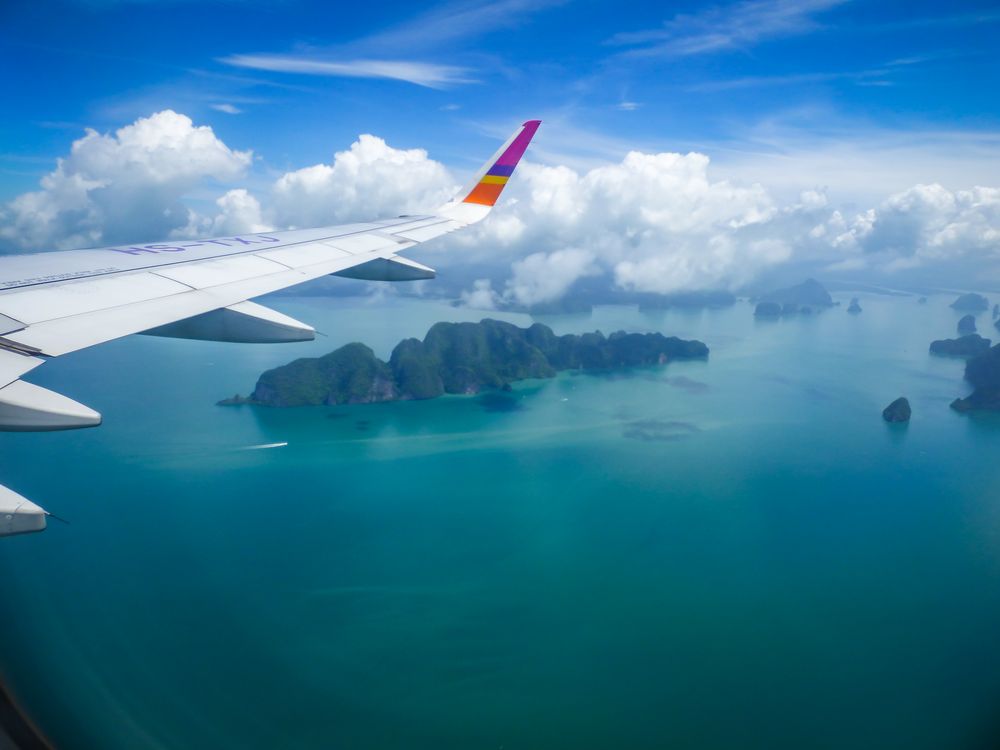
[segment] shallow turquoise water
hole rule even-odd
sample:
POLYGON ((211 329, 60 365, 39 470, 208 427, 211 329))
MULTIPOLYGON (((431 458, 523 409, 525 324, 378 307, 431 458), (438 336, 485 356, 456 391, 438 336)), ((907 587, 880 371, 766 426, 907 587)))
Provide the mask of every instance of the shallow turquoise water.
POLYGON ((132 337, 47 364, 32 377, 102 411, 106 423, 98 430, 46 435, 0 435, 2 481, 72 522, 38 535, 3 540, 0 669, 27 711, 59 746, 89 748, 383 748, 562 747, 939 748, 992 746, 1000 732, 1000 419, 954 415, 947 403, 964 392, 961 362, 928 357, 928 341, 952 334, 957 317, 943 299, 869 298, 857 318, 838 308, 812 318, 756 323, 746 303, 724 311, 649 313, 619 307, 545 320, 559 332, 625 328, 701 338, 712 347, 711 359, 611 376, 570 375, 522 385, 500 404, 460 396, 419 403, 283 410, 214 407, 217 398, 249 390, 263 368, 362 339, 385 358, 393 344, 441 319, 478 319, 482 315, 430 302, 274 299, 273 306, 316 325, 329 336, 305 345, 254 347, 132 337), (880 409, 899 394, 910 397, 915 418, 901 430, 882 423, 880 409))

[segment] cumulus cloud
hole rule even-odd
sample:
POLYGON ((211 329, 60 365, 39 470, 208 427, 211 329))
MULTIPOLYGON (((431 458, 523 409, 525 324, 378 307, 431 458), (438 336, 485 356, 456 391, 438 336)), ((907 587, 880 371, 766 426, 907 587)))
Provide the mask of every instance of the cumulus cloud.
POLYGON ((319 164, 287 173, 277 180, 270 195, 275 223, 280 226, 305 227, 431 210, 449 199, 457 189, 447 170, 439 163, 429 158, 424 149, 394 149, 382 139, 372 135, 361 135, 348 150, 336 153, 331 164, 319 164))
POLYGON ((217 235, 264 232, 273 229, 272 225, 263 220, 260 202, 245 189, 240 188, 229 191, 215 202, 221 212, 213 219, 211 234, 217 235))
POLYGON ((742 186, 708 179, 709 158, 700 154, 651 154, 631 152, 619 163, 598 167, 581 174, 564 166, 551 167, 525 164, 512 185, 515 199, 485 222, 475 237, 456 237, 456 242, 501 249, 512 256, 529 256, 514 263, 510 291, 519 301, 555 298, 581 277, 603 271, 612 274, 620 286, 637 291, 668 292, 684 288, 739 285, 765 266, 783 261, 790 253, 786 237, 768 234, 779 223, 788 224, 792 209, 782 210, 761 185, 742 186), (537 289, 526 282, 533 271, 548 277, 537 289))
POLYGON ((491 280, 487 279, 478 279, 473 282, 473 286, 471 290, 462 291, 460 295, 460 303, 464 306, 474 309, 485 310, 495 310, 501 298, 493 288, 491 280))
POLYGON ((953 192, 937 184, 916 186, 892 196, 876 210, 860 215, 850 230, 851 237, 866 251, 885 252, 924 261, 942 260, 961 255, 986 251, 996 253, 1000 245, 1000 189, 983 187, 953 192))
POLYGON ((834 270, 855 270, 872 269, 889 273, 959 261, 977 260, 983 263, 1000 260, 1000 189, 988 187, 951 191, 939 184, 915 186, 892 195, 877 206, 846 216, 840 211, 833 211, 826 220, 811 230, 810 237, 826 244, 839 255, 829 267, 834 270))
POLYGON ((534 253, 512 264, 512 276, 506 286, 505 297, 525 306, 548 302, 561 298, 577 280, 585 276, 599 273, 594 264, 595 256, 591 251, 570 248, 548 253, 534 253))
POLYGON ((8 249, 48 249, 87 246, 165 237, 192 223, 190 212, 179 200, 206 179, 228 181, 242 176, 251 163, 251 152, 230 150, 208 126, 195 127, 189 117, 167 110, 139 120, 109 135, 90 130, 73 144, 69 155, 58 161, 56 169, 41 180, 41 190, 20 195, 0 211, 0 241, 8 249))

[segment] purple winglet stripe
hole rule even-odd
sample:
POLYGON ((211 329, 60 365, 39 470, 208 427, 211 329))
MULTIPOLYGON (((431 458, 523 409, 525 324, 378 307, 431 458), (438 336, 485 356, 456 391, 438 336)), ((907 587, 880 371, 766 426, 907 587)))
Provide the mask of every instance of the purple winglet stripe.
POLYGON ((496 165, 515 167, 518 162, 527 148, 529 143, 540 125, 540 121, 535 120, 524 123, 523 129, 499 159, 497 160, 496 165))
POLYGON ((510 177, 514 170, 514 165, 502 165, 498 163, 492 166, 487 173, 487 175, 498 176, 503 176, 510 177))

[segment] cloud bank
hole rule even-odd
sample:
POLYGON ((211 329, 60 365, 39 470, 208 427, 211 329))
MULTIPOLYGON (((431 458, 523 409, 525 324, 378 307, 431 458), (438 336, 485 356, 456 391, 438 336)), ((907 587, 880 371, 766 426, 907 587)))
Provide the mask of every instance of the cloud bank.
POLYGON ((253 160, 251 152, 230 150, 207 126, 196 127, 188 117, 166 109, 107 135, 88 129, 84 137, 74 142, 69 155, 59 160, 55 170, 41 179, 41 190, 20 195, 0 211, 0 241, 5 249, 46 250, 112 244, 144 236, 165 238, 191 224, 190 211, 180 199, 207 180, 231 181, 243 176, 253 160))
MULTIPOLYGON (((468 306, 489 308, 508 303, 530 305, 554 301, 570 292, 579 280, 601 276, 620 289, 663 293, 694 289, 743 289, 774 268, 808 266, 818 272, 897 274, 920 268, 933 272, 951 268, 995 269, 1000 258, 1000 188, 987 186, 955 191, 933 181, 898 191, 864 208, 832 207, 823 191, 809 190, 781 201, 763 184, 714 179, 709 158, 704 154, 648 153, 633 151, 619 162, 577 171, 568 167, 523 163, 498 209, 484 223, 421 248, 421 256, 442 255, 437 264, 490 268, 490 277, 477 280, 461 296, 468 306)), ((197 127, 185 116, 166 110, 105 135, 88 130, 35 191, 19 196, 0 209, 0 242, 8 252, 110 244, 175 236, 214 235, 322 225, 432 210, 453 195, 459 180, 421 149, 399 150, 373 135, 362 135, 347 149, 334 154, 331 161, 287 172, 253 193, 240 186, 251 165, 251 152, 230 149, 208 127, 197 127), (218 197, 195 211, 182 202, 183 196, 218 184, 218 197)))

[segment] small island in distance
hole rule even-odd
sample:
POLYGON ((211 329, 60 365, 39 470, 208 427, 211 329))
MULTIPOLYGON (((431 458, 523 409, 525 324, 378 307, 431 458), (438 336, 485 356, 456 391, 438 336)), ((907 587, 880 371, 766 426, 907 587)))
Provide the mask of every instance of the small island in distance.
POLYGON ((943 356, 964 357, 973 357, 983 353, 990 349, 991 341, 977 334, 973 333, 956 339, 945 339, 932 341, 929 348, 931 354, 943 356))
POLYGON ((755 310, 755 316, 759 318, 774 318, 791 315, 802 314, 810 314, 834 306, 834 302, 828 291, 816 279, 808 279, 803 283, 790 287, 773 291, 758 298, 755 310))
POLYGON ((882 414, 885 421, 891 423, 905 423, 910 420, 912 413, 911 407, 908 399, 904 397, 900 397, 895 400, 884 409, 882 414))
POLYGON ((980 294, 974 293, 966 293, 960 295, 949 307, 959 311, 965 311, 978 313, 989 309, 988 300, 980 294))
POLYGON ((488 389, 508 389, 512 382, 525 379, 554 377, 558 371, 575 369, 600 371, 661 364, 674 360, 707 358, 709 351, 705 343, 652 333, 642 334, 620 331, 605 337, 601 332, 558 336, 548 327, 538 322, 525 329, 491 318, 475 323, 436 323, 422 341, 414 338, 402 340, 393 350, 388 363, 379 360, 369 347, 353 342, 319 358, 302 358, 263 373, 249 397, 235 396, 218 402, 222 405, 250 404, 280 407, 370 403, 434 398, 446 394, 475 394, 488 389))

